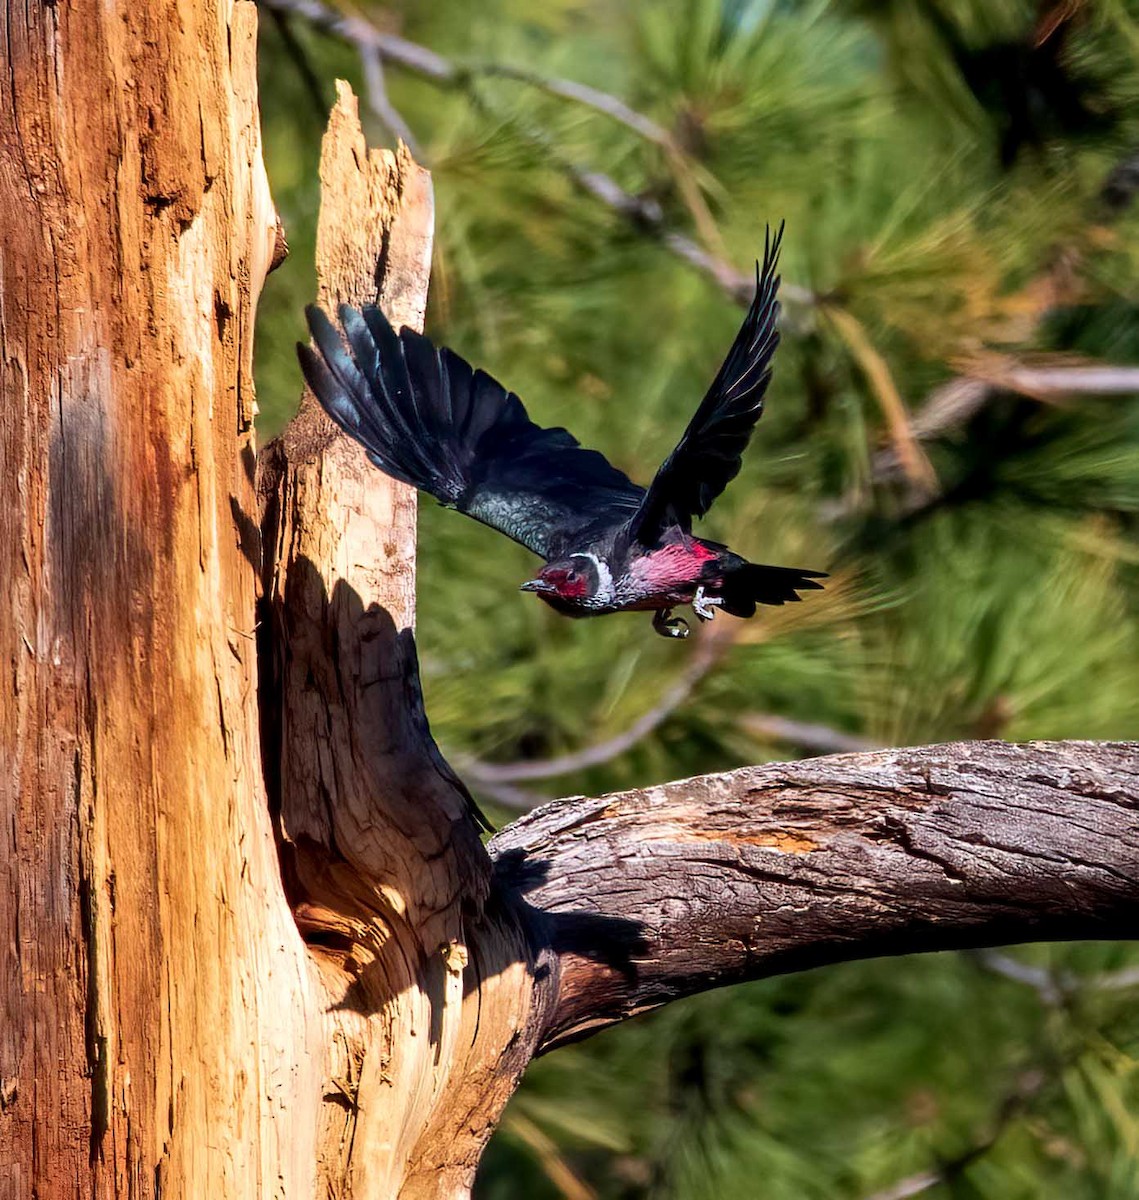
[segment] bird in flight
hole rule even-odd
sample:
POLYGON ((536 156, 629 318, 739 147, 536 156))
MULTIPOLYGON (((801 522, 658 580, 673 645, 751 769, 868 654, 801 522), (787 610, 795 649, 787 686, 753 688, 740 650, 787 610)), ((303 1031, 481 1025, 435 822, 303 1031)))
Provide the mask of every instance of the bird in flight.
POLYGON ((687 637, 690 626, 672 610, 689 604, 700 621, 712 620, 717 608, 739 618, 753 617, 758 604, 779 605, 800 599, 798 591, 821 588, 822 572, 751 563, 721 544, 693 536, 692 527, 740 470, 742 454, 761 414, 776 346, 781 229, 767 238, 753 303, 722 366, 684 433, 646 490, 635 484, 597 451, 585 449, 564 428, 543 428, 531 422, 520 399, 483 371, 405 326, 397 335, 378 307, 339 308, 347 348, 327 315, 315 305, 305 309, 315 347, 297 346, 307 384, 332 420, 361 444, 372 463, 393 478, 416 487, 519 542, 546 561, 534 578, 520 585, 566 616, 583 617, 635 610, 654 612, 653 629, 667 637, 687 637))

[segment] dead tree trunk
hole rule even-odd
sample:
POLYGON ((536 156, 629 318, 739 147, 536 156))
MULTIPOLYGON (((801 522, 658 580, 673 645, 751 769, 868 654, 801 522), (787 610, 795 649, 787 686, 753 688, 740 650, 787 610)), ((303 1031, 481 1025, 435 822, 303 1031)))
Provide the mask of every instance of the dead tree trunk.
POLYGON ((312 969, 282 892, 264 790, 256 719, 255 578, 239 539, 254 528, 251 344, 254 305, 275 246, 275 220, 261 158, 255 88, 256 18, 252 4, 166 3, 6 6, 0 52, 5 88, 0 110, 0 584, 0 636, 6 680, 0 711, 0 1164, 0 1191, 11 1197, 310 1194, 315 1132, 294 1110, 294 1096, 319 1093, 324 1050, 309 1023, 312 969))
MULTIPOLYGON (((470 799, 431 741, 420 699, 413 641, 415 495, 377 473, 309 408, 255 468, 250 353, 254 307, 277 237, 257 140, 253 6, 199 2, 75 9, 65 5, 9 6, 0 52, 9 87, 0 114, 0 646, 10 683, 0 710, 0 1197, 463 1197, 481 1151, 528 1060, 555 1045, 698 989, 855 956, 1056 937, 1128 936, 1139 896, 1139 773, 1135 746, 972 744, 856 755, 748 770, 597 800, 562 801, 516 823, 483 848, 470 799)), ((324 145, 320 261, 322 301, 379 299, 398 322, 422 321, 432 234, 430 180, 409 158, 366 151, 350 94, 343 91, 324 145)))

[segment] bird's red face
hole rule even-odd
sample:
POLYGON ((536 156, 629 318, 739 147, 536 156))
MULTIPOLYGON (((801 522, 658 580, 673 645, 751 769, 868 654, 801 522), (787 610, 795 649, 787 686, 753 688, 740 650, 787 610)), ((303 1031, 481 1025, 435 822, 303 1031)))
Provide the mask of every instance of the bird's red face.
POLYGON ((584 598, 589 593, 589 581, 585 573, 573 567, 549 567, 540 573, 539 578, 553 587, 554 591, 563 598, 572 599, 584 598))
POLYGON ((568 615, 579 616, 611 611, 616 607, 616 591, 610 567, 605 560, 589 552, 584 552, 547 564, 534 579, 522 585, 522 590, 533 591, 558 611, 568 615))
POLYGON ((535 578, 520 586, 522 590, 535 592, 544 597, 554 596, 567 600, 580 600, 588 597, 595 582, 595 573, 590 570, 591 564, 587 563, 578 564, 573 560, 549 564, 542 569, 535 578))

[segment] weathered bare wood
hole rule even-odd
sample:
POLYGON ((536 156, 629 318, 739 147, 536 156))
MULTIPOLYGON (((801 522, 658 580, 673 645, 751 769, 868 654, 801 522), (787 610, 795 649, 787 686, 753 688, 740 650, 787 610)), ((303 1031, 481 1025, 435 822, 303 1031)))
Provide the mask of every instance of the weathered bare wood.
POLYGON ((491 842, 501 878, 524 893, 561 956, 557 997, 540 1045, 544 1050, 691 992, 747 979, 866 956, 1038 940, 1133 937, 1139 915, 1139 744, 982 742, 848 755, 750 768, 597 799, 555 802, 517 821, 491 842))
POLYGON ((0 706, 0 1197, 185 1196, 310 1195, 316 1140, 290 1096, 316 1091, 318 1078, 304 1020, 306 956, 283 895, 261 779, 256 723, 248 718, 256 693, 254 541, 240 541, 253 528, 251 335, 254 304, 274 249, 276 222, 261 161, 256 101, 255 10, 251 3, 7 4, 0 14, 0 628, 5 679, 0 706))
MULTIPOLYGON (((530 994, 531 952, 508 902, 496 901, 486 913, 492 871, 469 796, 438 753, 422 710, 413 642, 416 492, 376 471, 309 399, 264 466, 273 678, 263 697, 293 908, 318 967, 327 1000, 330 1058, 319 1142, 326 1148, 318 1170, 321 1188, 355 1197, 462 1196, 469 1187, 479 1154, 525 1063, 517 1034, 540 1008, 530 994)), ((321 152, 322 201, 317 250, 321 304, 379 302, 394 323, 422 328, 430 263, 433 207, 429 176, 406 153, 367 150, 351 90, 342 84, 321 152)))

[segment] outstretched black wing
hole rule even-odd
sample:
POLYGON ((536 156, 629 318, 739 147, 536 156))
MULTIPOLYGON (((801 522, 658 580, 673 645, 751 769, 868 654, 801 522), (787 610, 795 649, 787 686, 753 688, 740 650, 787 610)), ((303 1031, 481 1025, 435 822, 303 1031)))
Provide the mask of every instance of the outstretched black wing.
POLYGON ((339 314, 348 348, 323 310, 311 305, 306 311, 316 348, 298 345, 301 366, 309 386, 330 417, 363 446, 372 462, 390 476, 430 493, 442 502, 502 532, 547 559, 555 559, 571 548, 578 533, 597 523, 624 524, 638 508, 645 493, 596 451, 583 449, 565 429, 537 427, 528 417, 518 397, 447 349, 436 349, 428 339, 406 327, 397 335, 378 307, 340 307, 339 314))
POLYGON ((631 526, 633 535, 642 542, 652 543, 666 527, 677 525, 689 530, 693 518, 703 516, 740 469, 742 454, 763 411, 764 396, 771 377, 771 361, 779 340, 776 323, 780 309, 777 296, 780 279, 775 275, 783 231, 782 224, 773 239, 768 232, 762 269, 757 262, 757 292, 742 326, 718 374, 675 448, 659 469, 631 526))

